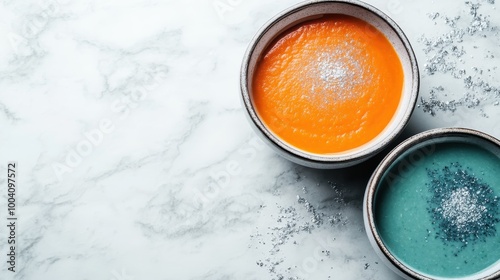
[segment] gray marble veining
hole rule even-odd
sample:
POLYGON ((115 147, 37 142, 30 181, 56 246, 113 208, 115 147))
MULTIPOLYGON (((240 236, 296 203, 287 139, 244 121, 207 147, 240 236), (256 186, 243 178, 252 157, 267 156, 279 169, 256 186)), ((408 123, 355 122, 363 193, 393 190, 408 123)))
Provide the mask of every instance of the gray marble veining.
MULTIPOLYGON (((315 170, 295 165, 277 156, 257 139, 244 116, 239 98, 239 67, 247 44, 259 27, 273 15, 298 1, 190 0, 186 1, 132 0, 96 1, 92 0, 4 1, 0 5, 0 218, 5 222, 7 161, 18 161, 18 219, 16 273, 9 272, 4 261, 0 264, 0 279, 99 279, 112 280, 167 279, 279 279, 279 275, 304 279, 398 279, 377 258, 364 233, 361 206, 365 185, 379 157, 357 167, 335 171, 315 170), (309 232, 301 231, 277 246, 273 236, 289 217, 278 221, 286 208, 293 207, 297 226, 311 223, 312 213, 297 196, 306 200, 324 220, 309 232)), ((443 14, 465 13, 461 1, 426 1, 372 0, 367 1, 391 16, 403 29, 412 43, 420 63, 425 64, 426 56, 418 39, 423 33, 433 36, 447 27, 435 26, 426 14, 437 11, 443 14)), ((431 116, 417 107, 404 136, 430 128, 445 126, 467 126, 500 137, 499 106, 489 108, 489 118, 481 117, 479 111, 465 108, 431 116)), ((423 76, 421 94, 425 96, 440 81, 423 76)), ((3 257, 7 251, 6 232, 0 232, 0 252, 3 257)), ((498 22, 498 11, 494 8, 482 11, 498 22)), ((496 44, 500 38, 497 31, 484 44, 496 44)), ((498 65, 500 54, 497 47, 493 61, 498 65)), ((474 58, 465 58, 472 68, 477 62, 474 58)), ((462 92, 449 93, 460 97, 462 92)))

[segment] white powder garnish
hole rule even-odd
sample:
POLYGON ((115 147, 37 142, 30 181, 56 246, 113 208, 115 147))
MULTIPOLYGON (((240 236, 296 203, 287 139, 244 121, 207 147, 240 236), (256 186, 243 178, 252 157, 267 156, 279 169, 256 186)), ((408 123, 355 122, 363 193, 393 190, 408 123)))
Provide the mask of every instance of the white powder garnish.
POLYGON ((451 224, 455 226, 459 231, 465 228, 468 224, 473 223, 480 220, 483 214, 487 212, 487 208, 484 206, 478 204, 477 198, 473 197, 470 193, 466 188, 460 188, 453 191, 449 197, 449 198, 443 201, 440 209, 439 207, 438 212, 442 214, 443 218, 449 220, 451 224))
POLYGON ((329 104, 332 102, 341 102, 358 98, 367 93, 359 89, 364 85, 373 83, 374 79, 374 75, 369 63, 367 63, 368 58, 361 47, 357 47, 352 45, 360 42, 353 42, 347 39, 347 41, 332 48, 325 49, 318 51, 315 59, 310 61, 309 65, 303 69, 304 78, 310 82, 312 81, 312 85, 309 92, 304 94, 308 98, 321 100, 318 104, 329 104))

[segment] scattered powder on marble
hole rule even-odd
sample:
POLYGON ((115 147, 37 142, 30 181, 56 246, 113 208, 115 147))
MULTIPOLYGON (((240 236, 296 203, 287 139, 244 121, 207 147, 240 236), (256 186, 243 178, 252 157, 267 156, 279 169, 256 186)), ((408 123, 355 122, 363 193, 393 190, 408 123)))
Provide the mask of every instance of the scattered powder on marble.
MULTIPOLYGON (((484 69, 480 67, 482 60, 491 60, 495 58, 491 51, 481 46, 484 57, 475 57, 467 55, 466 47, 484 38, 498 38, 499 28, 491 24, 490 17, 481 14, 482 9, 487 10, 494 8, 495 0, 483 1, 478 2, 464 1, 465 7, 468 12, 466 16, 458 15, 450 17, 434 13, 428 14, 429 18, 436 24, 446 24, 449 31, 436 37, 430 37, 423 35, 419 40, 424 46, 424 52, 427 57, 423 70, 427 76, 440 75, 463 84, 463 96, 457 99, 450 99, 446 96, 453 91, 439 84, 431 89, 427 98, 422 97, 418 106, 433 116, 439 111, 447 111, 454 112, 459 106, 478 110, 483 117, 488 117, 484 112, 484 106, 500 106, 500 85, 494 85, 487 81, 499 74, 496 66, 484 69), (466 64, 477 65, 469 69, 465 69, 466 64)), ((473 49, 480 48, 474 44, 473 49)))
MULTIPOLYGON (((429 212, 433 220, 435 237, 440 239, 447 244, 455 246, 459 244, 458 248, 464 248, 472 242, 484 241, 488 237, 496 235, 496 225, 500 222, 499 197, 495 196, 493 189, 474 174, 471 169, 462 167, 459 163, 453 163, 441 169, 427 171, 430 182, 428 186, 433 196, 429 199, 429 212)), ((427 230, 430 237, 431 231, 427 230)))
MULTIPOLYGON (((299 246, 302 235, 309 234, 313 234, 315 230, 327 227, 345 227, 349 222, 342 212, 331 213, 331 211, 327 214, 316 207, 303 196, 309 193, 308 188, 302 187, 302 194, 296 195, 296 202, 290 206, 275 205, 278 211, 278 215, 273 226, 268 227, 263 234, 258 227, 255 234, 249 235, 253 243, 257 244, 256 249, 262 249, 267 248, 266 257, 256 261, 257 266, 261 267, 269 271, 270 279, 277 280, 298 280, 302 279, 294 274, 294 270, 297 266, 285 266, 286 254, 282 252, 283 246, 299 246)), ((345 205, 344 197, 343 191, 337 187, 334 183, 328 181, 329 187, 334 191, 332 201, 337 205, 345 205)), ((331 257, 331 251, 325 249, 321 251, 326 259, 331 257)))

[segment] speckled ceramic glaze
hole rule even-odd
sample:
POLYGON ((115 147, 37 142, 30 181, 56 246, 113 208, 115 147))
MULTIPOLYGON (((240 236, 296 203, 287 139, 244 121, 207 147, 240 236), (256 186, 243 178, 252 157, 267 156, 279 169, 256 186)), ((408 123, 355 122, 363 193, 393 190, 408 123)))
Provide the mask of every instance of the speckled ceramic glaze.
POLYGON ((404 129, 414 109, 418 93, 419 83, 419 73, 416 58, 408 40, 396 23, 386 15, 374 7, 359 1, 346 0, 348 1, 308 1, 295 6, 281 13, 264 25, 251 42, 244 58, 241 70, 241 94, 245 108, 251 124, 259 136, 282 156, 296 163, 315 168, 339 168, 351 166, 367 159, 374 155, 382 149, 404 129), (375 27, 385 35, 394 47, 401 61, 404 73, 404 80, 402 97, 395 115, 383 132, 366 144, 354 149, 343 152, 323 155, 309 153, 298 149, 286 143, 270 131, 259 118, 252 101, 252 87, 251 83, 257 63, 271 42, 283 32, 291 27, 308 20, 319 18, 326 14, 342 14, 360 18, 375 27))
MULTIPOLYGON (((465 276, 458 278, 437 277, 425 275, 423 272, 418 272, 405 264, 392 253, 383 241, 375 220, 376 211, 375 204, 378 188, 389 170, 394 169, 394 164, 410 152, 439 144, 455 142, 469 143, 483 148, 500 158, 500 141, 493 137, 484 133, 475 130, 460 128, 441 128, 423 132, 408 139, 399 145, 386 156, 377 168, 369 181, 365 194, 363 207, 364 221, 367 234, 370 241, 376 252, 387 265, 398 274, 406 279, 440 279, 481 280, 500 279, 500 262, 498 261, 490 267, 471 276, 465 276)), ((492 244, 492 246, 498 246, 498 244, 492 244)))

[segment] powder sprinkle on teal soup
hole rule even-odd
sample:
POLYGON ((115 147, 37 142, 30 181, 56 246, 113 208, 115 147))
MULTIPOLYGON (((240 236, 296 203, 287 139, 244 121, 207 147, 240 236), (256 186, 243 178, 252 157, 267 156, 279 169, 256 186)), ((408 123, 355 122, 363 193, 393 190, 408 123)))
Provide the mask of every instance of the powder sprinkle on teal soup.
POLYGON ((374 219, 377 230, 383 242, 390 252, 406 266, 429 277, 461 277, 475 275, 500 263, 500 156, 476 144, 457 141, 452 142, 432 144, 432 150, 425 146, 407 153, 395 161, 385 174, 376 192, 374 203, 374 219))
POLYGON ((428 187, 433 196, 428 200, 430 213, 436 238, 440 238, 445 244, 455 246, 454 242, 459 242, 463 248, 473 242, 484 242, 489 237, 495 236, 496 232, 496 227, 500 220, 499 215, 499 197, 495 195, 493 189, 479 177, 477 177, 471 168, 463 168, 457 161, 441 169, 428 169, 427 173, 430 180, 428 187))

